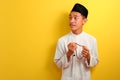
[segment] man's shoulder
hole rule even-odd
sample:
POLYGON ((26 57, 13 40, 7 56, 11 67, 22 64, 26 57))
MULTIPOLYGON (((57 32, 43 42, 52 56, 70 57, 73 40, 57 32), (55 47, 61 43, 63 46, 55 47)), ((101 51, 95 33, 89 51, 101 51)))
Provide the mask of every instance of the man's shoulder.
POLYGON ((92 40, 96 41, 96 38, 92 35, 85 32, 84 33, 87 39, 88 37, 91 41, 92 40))
POLYGON ((69 37, 70 33, 68 33, 64 35, 59 38, 58 41, 64 41, 69 37))

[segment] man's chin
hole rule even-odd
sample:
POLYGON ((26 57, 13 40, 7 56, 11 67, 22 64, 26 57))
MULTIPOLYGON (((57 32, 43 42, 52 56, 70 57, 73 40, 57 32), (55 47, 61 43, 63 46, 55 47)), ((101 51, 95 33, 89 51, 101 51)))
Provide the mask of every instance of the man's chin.
POLYGON ((76 29, 75 28, 71 28, 71 31, 76 31, 76 29))

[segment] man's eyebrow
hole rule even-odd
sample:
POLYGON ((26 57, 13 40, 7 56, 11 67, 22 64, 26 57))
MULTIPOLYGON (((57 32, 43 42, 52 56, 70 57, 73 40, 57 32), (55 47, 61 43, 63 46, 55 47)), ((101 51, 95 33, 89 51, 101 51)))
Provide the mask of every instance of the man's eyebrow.
POLYGON ((73 15, 70 14, 69 17, 72 16, 79 17, 79 16, 75 14, 73 15))

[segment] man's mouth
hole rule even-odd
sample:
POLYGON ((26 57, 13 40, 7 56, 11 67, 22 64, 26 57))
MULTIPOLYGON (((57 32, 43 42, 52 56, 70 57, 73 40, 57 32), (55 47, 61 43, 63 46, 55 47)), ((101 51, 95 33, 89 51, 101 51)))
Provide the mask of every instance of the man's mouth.
POLYGON ((72 27, 77 26, 73 24, 70 24, 71 29, 72 27))

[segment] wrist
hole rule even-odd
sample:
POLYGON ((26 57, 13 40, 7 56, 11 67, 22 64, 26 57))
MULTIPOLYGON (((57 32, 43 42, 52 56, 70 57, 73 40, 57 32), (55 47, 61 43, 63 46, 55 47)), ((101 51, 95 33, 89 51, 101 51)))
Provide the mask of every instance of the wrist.
POLYGON ((73 53, 73 52, 69 50, 67 53, 67 56, 70 57, 73 53))
POLYGON ((90 56, 88 56, 87 59, 88 64, 90 64, 90 56))
POLYGON ((68 51, 66 55, 67 55, 68 63, 70 61, 70 57, 73 53, 74 52, 68 51))

